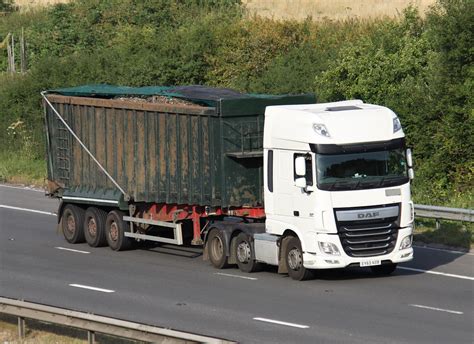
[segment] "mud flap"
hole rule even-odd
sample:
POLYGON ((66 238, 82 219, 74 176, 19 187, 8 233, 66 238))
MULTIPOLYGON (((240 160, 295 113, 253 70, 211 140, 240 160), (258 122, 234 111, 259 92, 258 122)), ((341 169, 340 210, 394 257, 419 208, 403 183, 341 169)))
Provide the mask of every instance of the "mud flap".
POLYGON ((282 239, 280 248, 279 257, 278 273, 280 274, 284 274, 288 273, 288 269, 285 258, 284 253, 285 252, 291 237, 287 236, 282 239))
POLYGON ((203 255, 203 259, 204 261, 208 261, 209 259, 208 248, 207 241, 205 245, 204 244, 203 255))
POLYGON ((231 241, 230 248, 230 250, 228 258, 228 263, 231 264, 237 264, 237 261, 235 253, 236 252, 237 236, 234 236, 231 241))

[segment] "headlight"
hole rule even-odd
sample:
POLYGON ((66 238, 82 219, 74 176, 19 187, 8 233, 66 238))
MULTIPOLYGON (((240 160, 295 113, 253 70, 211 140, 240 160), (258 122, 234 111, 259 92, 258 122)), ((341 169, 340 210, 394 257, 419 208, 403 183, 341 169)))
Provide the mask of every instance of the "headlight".
POLYGON ((408 235, 410 236, 406 236, 401 242, 399 250, 403 250, 411 247, 412 245, 412 235, 408 235))
POLYGON ((396 118, 393 118, 393 133, 395 133, 399 131, 402 127, 400 121, 398 117, 394 117, 396 118))
POLYGON ((340 253, 336 245, 332 243, 328 242, 318 242, 320 250, 325 253, 331 255, 340 255, 340 253))

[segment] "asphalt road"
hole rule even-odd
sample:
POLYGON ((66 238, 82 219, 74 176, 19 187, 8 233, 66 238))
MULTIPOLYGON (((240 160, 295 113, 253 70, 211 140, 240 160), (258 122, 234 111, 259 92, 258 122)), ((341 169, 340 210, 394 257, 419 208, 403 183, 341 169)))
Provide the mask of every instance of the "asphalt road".
POLYGON ((93 249, 85 244, 69 245, 57 231, 56 217, 50 213, 56 211, 57 202, 46 198, 41 192, 0 186, 0 296, 14 298, 129 320, 249 343, 474 343, 473 317, 474 255, 470 253, 449 252, 423 248, 415 248, 415 260, 398 268, 392 276, 374 278, 369 270, 359 269, 328 271, 320 273, 317 279, 298 283, 283 275, 279 275, 271 268, 259 273, 245 274, 236 269, 216 270, 202 260, 201 250, 193 247, 149 246, 126 252, 114 252, 106 247, 93 249), (92 290, 70 285, 79 285, 104 289, 92 290), (280 321, 284 324, 271 323, 257 318, 280 321), (11 207, 41 211, 32 212, 11 207))

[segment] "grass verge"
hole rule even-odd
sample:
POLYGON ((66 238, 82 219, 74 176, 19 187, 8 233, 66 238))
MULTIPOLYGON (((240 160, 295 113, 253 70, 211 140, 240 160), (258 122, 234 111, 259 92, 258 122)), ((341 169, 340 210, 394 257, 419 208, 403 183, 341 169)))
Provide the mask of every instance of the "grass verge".
POLYGON ((25 155, 8 152, 0 153, 0 182, 6 183, 30 185, 41 187, 45 185, 46 169, 46 163, 44 159, 32 159, 25 155))
MULTIPOLYGON (((51 344, 80 344, 87 343, 87 333, 86 331, 64 326, 51 324, 29 319, 26 320, 26 334, 25 339, 19 340, 18 336, 17 317, 0 314, 0 343, 5 344, 51 344)), ((96 334, 96 343, 103 344, 129 344, 142 343, 144 342, 133 341, 101 334, 96 334)))
POLYGON ((433 219, 416 219, 415 224, 414 239, 415 243, 428 244, 433 244, 469 250, 474 248, 474 225, 471 223, 466 223, 450 221, 441 221, 440 229, 436 229, 436 221, 433 219))

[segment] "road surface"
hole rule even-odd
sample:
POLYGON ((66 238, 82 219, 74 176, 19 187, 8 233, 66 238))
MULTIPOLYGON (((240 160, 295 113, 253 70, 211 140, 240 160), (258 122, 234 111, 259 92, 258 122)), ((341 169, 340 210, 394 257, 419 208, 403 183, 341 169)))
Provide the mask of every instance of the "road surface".
POLYGON ((474 342, 473 318, 474 254, 415 247, 415 261, 400 266, 392 276, 375 278, 369 270, 357 269, 321 272, 316 280, 296 282, 284 275, 278 275, 272 267, 258 273, 245 274, 236 269, 217 270, 202 260, 202 250, 194 247, 174 247, 170 245, 150 245, 126 252, 115 252, 106 247, 93 249, 86 244, 70 245, 58 233, 55 214, 57 201, 46 198, 42 192, 0 185, 0 296, 18 299, 102 315, 247 343, 468 343, 474 342))

